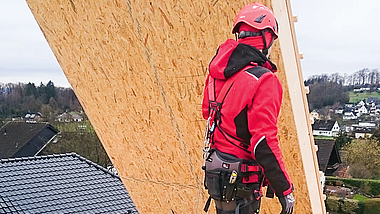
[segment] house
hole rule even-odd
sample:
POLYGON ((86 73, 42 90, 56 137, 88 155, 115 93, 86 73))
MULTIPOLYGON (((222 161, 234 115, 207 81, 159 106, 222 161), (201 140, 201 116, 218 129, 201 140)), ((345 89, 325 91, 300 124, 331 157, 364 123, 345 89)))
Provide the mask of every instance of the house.
POLYGON ((71 115, 74 122, 82 122, 83 120, 83 118, 79 113, 75 112, 70 112, 71 115))
POLYGON ((369 97, 368 99, 367 97, 367 103, 370 104, 376 104, 374 105, 379 104, 379 100, 377 98, 373 97, 369 97))
POLYGON ((313 119, 319 120, 320 118, 320 117, 319 113, 315 110, 314 110, 310 113, 310 117, 315 118, 313 119))
POLYGON ((344 107, 345 109, 349 108, 353 108, 354 106, 354 104, 352 103, 346 103, 345 105, 344 103, 344 107))
POLYGON ((377 105, 376 104, 375 109, 374 111, 375 115, 379 115, 380 113, 380 105, 377 105))
POLYGON ((368 110, 365 105, 359 107, 354 111, 361 115, 366 114, 368 114, 368 110))
POLYGON ((324 172, 326 176, 332 176, 334 172, 338 169, 341 163, 341 161, 338 150, 336 144, 334 140, 327 140, 315 139, 315 143, 318 147, 317 153, 319 168, 320 171, 324 172))
POLYGON ((62 113, 62 114, 57 116, 57 120, 60 122, 82 122, 83 120, 83 118, 79 113, 75 112, 64 112, 66 113, 62 113))
POLYGON ((339 125, 337 121, 329 120, 317 120, 317 122, 316 120, 312 126, 313 134, 313 135, 318 136, 324 136, 331 137, 336 136, 339 132, 339 125))
POLYGON ((354 129, 354 127, 348 125, 344 125, 340 127, 340 131, 342 131, 348 133, 352 132, 354 129))
POLYGON ((359 138, 368 138, 372 136, 376 128, 376 124, 375 123, 367 122, 360 122, 357 124, 353 124, 352 126, 354 130, 353 131, 354 135, 356 139, 359 138))
POLYGON ((335 110, 335 114, 343 114, 344 110, 343 108, 340 108, 335 110))
POLYGON ((356 128, 353 132, 356 139, 361 138, 370 138, 373 134, 375 130, 376 129, 366 128, 356 128))
POLYGON ((72 117, 68 112, 64 112, 66 113, 63 113, 57 116, 57 120, 60 122, 72 122, 72 117))
POLYGON ((34 156, 38 154, 47 144, 54 140, 59 132, 54 127, 47 123, 36 123, 14 122, 7 122, 0 130, 0 158, 20 157, 29 156, 34 156))
POLYGON ((343 120, 354 120, 358 118, 353 112, 344 112, 343 116, 343 120))
POLYGON ((128 193, 122 183, 120 177, 108 171, 104 168, 74 153, 67 154, 30 157, 0 159, 0 213, 44 213, 48 214, 59 213, 124 213, 137 214, 138 212, 128 193))
POLYGON ((360 107, 365 106, 365 102, 362 100, 355 106, 360 107))
POLYGON ((30 123, 36 123, 42 120, 42 116, 41 113, 37 112, 38 113, 31 113, 29 112, 25 115, 24 120, 25 118, 25 122, 30 123))
POLYGON ((320 118, 320 117, 319 113, 315 110, 313 110, 310 114, 310 119, 312 122, 311 123, 313 124, 315 120, 319 120, 320 118))

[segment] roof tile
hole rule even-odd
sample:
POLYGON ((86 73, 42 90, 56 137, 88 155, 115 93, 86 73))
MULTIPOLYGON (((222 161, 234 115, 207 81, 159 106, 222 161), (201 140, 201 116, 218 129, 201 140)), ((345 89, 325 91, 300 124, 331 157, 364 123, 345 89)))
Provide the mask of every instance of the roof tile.
POLYGON ((97 213, 104 208, 102 212, 131 213, 138 213, 126 190, 123 186, 119 177, 96 164, 74 153, 69 154, 51 155, 28 158, 14 158, 2 159, 0 162, 0 212, 10 212, 23 211, 27 213, 97 213))

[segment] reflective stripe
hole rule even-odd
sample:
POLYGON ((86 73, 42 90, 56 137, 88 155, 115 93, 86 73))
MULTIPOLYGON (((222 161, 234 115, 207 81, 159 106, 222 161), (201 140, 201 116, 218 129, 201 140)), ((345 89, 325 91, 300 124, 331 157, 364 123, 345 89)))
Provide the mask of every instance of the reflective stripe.
POLYGON ((257 147, 265 138, 265 136, 262 136, 258 141, 255 146, 253 152, 254 156, 255 154, 255 152, 257 147))
POLYGON ((245 72, 253 77, 257 80, 260 79, 258 77, 253 74, 246 71, 245 72))

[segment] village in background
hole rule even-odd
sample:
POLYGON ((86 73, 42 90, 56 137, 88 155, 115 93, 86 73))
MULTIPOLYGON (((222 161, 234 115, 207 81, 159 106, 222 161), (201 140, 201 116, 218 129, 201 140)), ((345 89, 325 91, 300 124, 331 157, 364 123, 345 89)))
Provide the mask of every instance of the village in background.
POLYGON ((327 210, 333 213, 379 213, 380 187, 380 72, 376 69, 363 69, 353 74, 342 76, 338 74, 326 75, 316 75, 305 81, 313 134, 318 156, 319 169, 323 174, 322 178, 324 191, 327 197, 326 202, 327 210))
POLYGON ((76 96, 71 88, 55 87, 53 82, 49 81, 46 85, 42 83, 38 86, 33 83, 23 84, 17 83, 0 84, 0 127, 0 136, 4 137, 8 137, 13 134, 17 139, 12 139, 6 138, 7 142, 2 142, 1 137, 0 138, 2 152, 0 152, 0 159, 3 158, 15 157, 17 152, 21 151, 23 146, 30 144, 35 145, 29 147, 34 149, 21 154, 32 156, 75 152, 100 165, 113 170, 112 164, 76 96), (33 138, 32 133, 36 135, 40 134, 35 129, 49 129, 52 134, 42 137, 33 138), (14 142, 18 142, 16 149, 9 145, 13 152, 5 152, 5 145, 14 142), (35 141, 27 141, 31 139, 35 141), (24 135, 29 137, 22 137, 24 135))

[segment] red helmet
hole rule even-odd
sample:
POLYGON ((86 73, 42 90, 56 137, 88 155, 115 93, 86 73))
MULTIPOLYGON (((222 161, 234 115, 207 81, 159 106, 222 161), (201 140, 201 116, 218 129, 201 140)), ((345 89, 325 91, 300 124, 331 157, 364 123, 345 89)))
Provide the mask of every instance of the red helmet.
POLYGON ((259 3, 255 3, 253 4, 249 4, 244 7, 238 14, 235 21, 232 33, 240 32, 239 31, 239 24, 243 22, 254 28, 259 30, 270 29, 274 35, 274 39, 277 39, 278 35, 278 24, 276 19, 274 15, 270 9, 264 5, 259 3))

